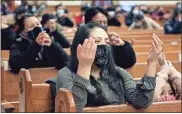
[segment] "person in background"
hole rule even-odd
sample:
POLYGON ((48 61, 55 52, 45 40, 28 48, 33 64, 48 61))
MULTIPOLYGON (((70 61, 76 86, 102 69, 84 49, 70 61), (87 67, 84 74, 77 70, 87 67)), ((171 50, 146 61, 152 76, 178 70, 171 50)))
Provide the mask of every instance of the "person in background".
POLYGON ((169 17, 169 13, 165 11, 163 7, 159 6, 155 9, 155 10, 151 12, 151 15, 152 19, 157 20, 168 19, 169 17))
POLYGON ((108 26, 120 26, 121 28, 121 23, 118 19, 116 15, 115 8, 113 7, 109 7, 108 9, 107 7, 108 19, 108 26))
MULTIPOLYGON (((110 46, 111 44, 114 60, 116 64, 116 65, 120 66, 120 67, 125 69, 130 68, 136 63, 136 56, 134 51, 130 43, 126 41, 122 40, 118 34, 114 32, 107 31, 109 36, 110 46)), ((87 12, 85 14, 85 24, 87 24, 89 22, 96 22, 102 25, 107 29, 108 23, 107 16, 107 12, 102 8, 98 7, 94 7, 87 10, 87 12)))
POLYGON ((150 18, 144 15, 145 14, 141 11, 139 11, 139 13, 134 16, 134 21, 130 27, 129 26, 129 30, 136 29, 142 29, 157 30, 162 30, 162 27, 156 22, 150 18))
POLYGON ((2 33, 1 38, 1 50, 9 50, 13 42, 16 37, 16 35, 12 28, 12 27, 7 24, 7 20, 2 18, 1 27, 1 35, 2 33))
POLYGON ((52 41, 57 42, 64 48, 69 48, 70 46, 70 44, 66 37, 61 33, 61 24, 60 26, 57 22, 57 19, 55 15, 51 14, 44 14, 42 17, 41 24, 43 25, 44 29, 49 35, 52 39, 52 41))
POLYGON ((57 93, 60 88, 64 88, 72 92, 72 93, 76 107, 76 112, 82 112, 85 107, 89 107, 109 105, 126 104, 126 102, 130 104, 136 108, 146 108, 150 106, 153 101, 153 97, 156 83, 156 79, 155 75, 156 71, 157 60, 162 50, 161 40, 154 34, 153 39, 151 51, 147 59, 146 73, 145 73, 143 78, 140 80, 138 84, 134 81, 132 76, 128 72, 121 68, 115 65, 112 56, 112 51, 108 43, 109 38, 106 31, 105 32, 104 27, 99 24, 92 23, 88 23, 79 27, 74 37, 73 43, 71 49, 71 59, 70 68, 65 67, 60 70, 56 79, 56 87, 57 93))
POLYGON ((173 12, 172 17, 165 22, 164 27, 165 34, 181 34, 182 32, 182 18, 181 20, 182 16, 182 10, 178 9, 180 8, 175 8, 173 12))
POLYGON ((26 14, 28 13, 28 9, 22 5, 22 6, 16 9, 14 13, 15 13, 15 18, 14 31, 16 34, 18 38, 19 36, 17 35, 19 35, 21 31, 19 27, 20 26, 22 22, 21 23, 21 18, 26 14))
POLYGON ((156 102, 169 101, 181 99, 180 96, 181 98, 181 73, 177 71, 173 65, 172 65, 170 61, 167 61, 164 54, 161 54, 158 60, 159 62, 160 68, 160 72, 157 73, 156 81, 156 85, 154 97, 153 99, 155 103, 156 102))
POLYGON ((68 16, 68 10, 64 8, 65 7, 61 4, 60 4, 55 7, 56 9, 56 15, 58 19, 58 23, 63 26, 73 27, 74 25, 74 24, 70 18, 68 16))
POLYGON ((83 24, 84 22, 84 18, 85 12, 90 8, 87 6, 82 6, 81 9, 81 14, 80 15, 75 17, 75 19, 77 27, 81 25, 79 24, 83 24))
POLYGON ((20 26, 21 31, 20 36, 20 37, 15 40, 12 45, 10 49, 10 51, 9 64, 12 72, 17 73, 18 73, 21 68, 27 68, 25 69, 31 68, 50 67, 55 67, 58 69, 60 69, 68 64, 69 60, 69 57, 63 49, 61 45, 59 43, 55 42, 53 42, 49 35, 44 31, 42 31, 42 26, 38 18, 30 14, 25 14, 21 19, 22 24, 20 26))
POLYGON ((133 6, 131 10, 127 15, 125 18, 125 23, 128 27, 132 24, 134 20, 134 16, 139 13, 140 9, 139 11, 139 6, 135 5, 136 6, 133 6))
POLYGON ((147 5, 143 4, 139 6, 141 11, 145 14, 149 14, 150 12, 149 7, 147 5))
POLYGON ((1 8, 1 15, 7 15, 11 13, 10 9, 9 11, 8 3, 6 1, 2 1, 1 8))
POLYGON ((123 10, 122 7, 123 6, 117 5, 115 7, 116 16, 118 17, 122 15, 125 15, 126 13, 127 12, 123 10))

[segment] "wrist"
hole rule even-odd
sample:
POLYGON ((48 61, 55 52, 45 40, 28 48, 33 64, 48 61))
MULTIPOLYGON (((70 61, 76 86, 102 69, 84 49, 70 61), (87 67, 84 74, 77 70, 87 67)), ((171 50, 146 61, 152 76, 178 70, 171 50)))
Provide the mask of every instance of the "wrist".
POLYGON ((84 65, 79 64, 78 67, 77 74, 82 77, 88 80, 89 80, 90 77, 91 67, 92 66, 84 65))

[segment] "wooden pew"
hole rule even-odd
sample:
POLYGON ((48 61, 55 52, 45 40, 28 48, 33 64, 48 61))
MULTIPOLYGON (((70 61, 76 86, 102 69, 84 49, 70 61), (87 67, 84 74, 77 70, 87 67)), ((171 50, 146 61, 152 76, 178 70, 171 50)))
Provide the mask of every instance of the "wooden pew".
MULTIPOLYGON (((180 61, 181 59, 181 52, 175 51, 171 52, 165 52, 166 58, 167 60, 172 61, 180 61)), ((147 62, 147 58, 149 54, 148 52, 146 53, 136 53, 137 64, 138 63, 140 63, 147 62)))
MULTIPOLYGON (((2 75, 2 81, 1 85, 2 87, 2 91, 1 93, 2 95, 1 99, 6 100, 0 105, 3 105, 3 103, 9 104, 10 106, 10 104, 14 106, 15 108, 14 112, 18 112, 19 110, 19 97, 18 93, 19 89, 19 78, 18 74, 13 74, 12 72, 8 71, 4 71, 4 75, 2 75)), ((29 69, 29 71, 32 77, 31 77, 33 85, 34 84, 38 84, 43 83, 50 78, 51 78, 57 75, 58 70, 54 68, 36 68, 32 69, 29 69)))
MULTIPOLYGON (((8 101, 17 101, 19 99, 18 92, 18 86, 19 78, 18 74, 16 74, 12 73, 9 69, 8 71, 4 71, 4 75, 2 75, 2 80, 3 78, 2 84, 1 84, 3 88, 2 94, 4 98, 2 98, 8 101)), ((54 68, 31 68, 33 69, 29 69, 32 77, 31 77, 34 84, 44 83, 46 80, 57 75, 58 70, 54 68)))
MULTIPOLYGON (((132 78, 140 78, 144 76, 146 69, 147 63, 137 63, 131 68, 126 70, 134 77, 132 78)), ((177 61, 179 62, 172 62, 173 66, 177 69, 177 71, 181 72, 181 62, 177 61)), ((157 73, 160 69, 160 67, 158 63, 157 66, 157 73)))
POLYGON ((21 69, 20 73, 19 74, 20 79, 19 94, 20 101, 19 108, 19 112, 51 112, 53 104, 52 103, 51 89, 49 84, 41 83, 43 84, 33 84, 30 71, 25 69, 21 69))
MULTIPOLYGON (((111 105, 95 107, 88 107, 84 108, 84 112, 97 112, 103 113, 103 112, 107 113, 116 112, 181 112, 181 101, 179 100, 177 101, 159 102, 155 102, 149 107, 145 109, 138 109, 134 108, 130 105, 125 104, 119 105, 111 105), (175 108, 172 108, 173 107, 175 108)), ((71 92, 68 90, 61 88, 60 88, 58 93, 56 97, 56 112, 72 112, 72 113, 76 112, 76 106, 74 102, 74 100, 71 92)))
MULTIPOLYGON (((144 52, 149 52, 151 48, 151 45, 141 45, 143 46, 139 45, 134 45, 133 48, 135 52, 135 53, 144 52)), ((163 52, 175 51, 179 51, 180 53, 181 49, 181 45, 169 45, 165 44, 167 45, 163 45, 163 52)))
MULTIPOLYGON (((53 106, 52 101, 51 92, 49 84, 41 83, 43 84, 32 84, 31 76, 28 70, 24 69, 22 69, 20 73, 20 81, 21 85, 18 87, 20 88, 19 90, 23 90, 21 92, 19 91, 20 99, 20 104, 19 106, 20 112, 51 112, 52 106, 53 106)), ((180 112, 181 110, 181 101, 173 101, 168 103, 164 102, 158 103, 153 103, 152 106, 146 109, 141 109, 139 110, 125 104, 123 105, 112 105, 97 107, 88 107, 84 108, 84 112, 180 112), (170 106, 174 106, 177 108, 171 109, 167 107, 172 107, 170 106), (107 107, 110 110, 106 110, 107 107), (168 110, 164 110, 167 108, 168 108, 168 110)), ((55 111, 58 112, 76 112, 76 109, 72 95, 69 91, 61 88, 56 97, 55 104, 55 111)))

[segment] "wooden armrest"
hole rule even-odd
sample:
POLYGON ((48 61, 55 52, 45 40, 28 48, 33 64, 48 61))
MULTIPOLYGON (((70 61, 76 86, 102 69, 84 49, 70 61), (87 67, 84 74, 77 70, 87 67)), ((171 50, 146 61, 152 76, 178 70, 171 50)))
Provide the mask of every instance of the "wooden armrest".
POLYGON ((76 105, 75 107, 74 99, 71 92, 68 90, 61 88, 60 88, 57 94, 55 101, 55 112, 68 112, 66 113, 71 112, 76 112, 76 105))
POLYGON ((1 104, 1 112, 10 113, 12 113, 15 109, 15 108, 12 104, 8 102, 5 102, 1 104))

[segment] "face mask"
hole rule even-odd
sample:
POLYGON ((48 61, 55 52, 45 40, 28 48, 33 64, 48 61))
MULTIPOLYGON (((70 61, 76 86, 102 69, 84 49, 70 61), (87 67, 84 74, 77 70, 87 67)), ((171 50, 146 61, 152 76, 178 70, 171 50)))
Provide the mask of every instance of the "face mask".
POLYGON ((36 27, 32 30, 27 32, 28 34, 28 38, 34 40, 36 39, 39 33, 43 31, 43 27, 36 27))
POLYGON ((133 13, 133 15, 136 15, 140 13, 140 11, 138 10, 134 10, 133 13))
POLYGON ((112 19, 115 15, 115 12, 113 11, 109 11, 108 14, 112 19))
POLYGON ((61 10, 57 10, 57 14, 59 15, 63 15, 64 14, 64 10, 62 8, 61 10))
POLYGON ((94 63, 98 68, 102 69, 107 66, 107 63, 108 65, 110 58, 109 60, 110 47, 106 45, 97 45, 97 49, 95 57, 94 63))
POLYGON ((37 8, 35 7, 33 7, 32 10, 33 13, 37 12, 37 8))

